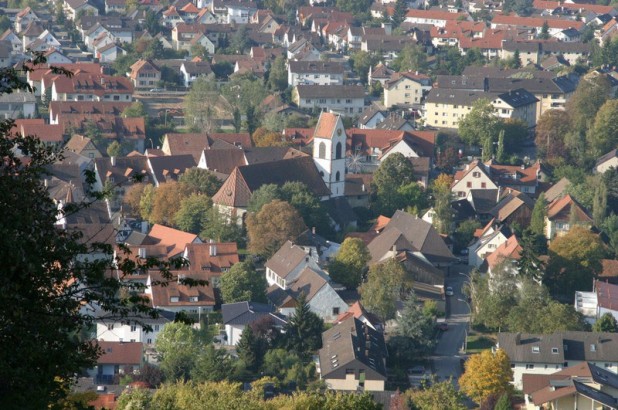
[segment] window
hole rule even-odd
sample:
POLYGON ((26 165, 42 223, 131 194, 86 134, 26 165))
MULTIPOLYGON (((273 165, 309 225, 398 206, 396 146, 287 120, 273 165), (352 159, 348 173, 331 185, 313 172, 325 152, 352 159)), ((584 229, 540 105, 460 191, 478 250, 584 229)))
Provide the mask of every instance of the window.
POLYGON ((319 101, 317 102, 324 104, 326 103, 326 99, 319 99, 319 101))
POLYGON ((338 182, 340 181, 340 173, 341 172, 337 171, 335 177, 335 181, 338 182))
POLYGON ((198 302, 198 296, 191 296, 189 299, 190 302, 198 302))
POLYGON ((611 368, 612 366, 612 364, 610 363, 605 363, 604 366, 606 368, 611 368))
POLYGON ((558 348, 552 348, 551 351, 552 354, 558 354, 559 352, 558 348))
POLYGON ((486 188, 486 183, 484 182, 481 183, 481 188, 484 188, 482 189, 486 188))
POLYGON ((147 344, 152 344, 152 339, 150 338, 147 339, 147 344))
POLYGON ((136 325, 131 325, 130 330, 132 332, 136 332, 137 328, 136 325))
POLYGON ((114 328, 114 324, 111 324, 107 325, 108 330, 113 330, 114 328))
POLYGON ((338 142, 336 146, 335 155, 335 159, 341 159, 342 155, 342 146, 341 142, 338 142))
POLYGON ((538 353, 536 354, 540 353, 540 347, 538 346, 533 346, 532 349, 532 353, 538 353))
POLYGON ((339 315, 340 312, 340 308, 338 307, 334 307, 333 310, 333 316, 338 315, 339 315))
POLYGON ((355 370, 353 369, 346 369, 346 374, 353 374, 351 375, 355 374, 355 370))
POLYGON ((476 171, 474 172, 473 172, 472 176, 476 178, 479 178, 481 174, 479 173, 481 172, 476 171))
POLYGON ((596 352, 596 345, 594 344, 590 344, 590 351, 592 352, 596 352))
POLYGON ((323 142, 322 141, 319 145, 319 149, 318 156, 320 159, 324 159, 325 158, 326 148, 326 144, 323 142))
POLYGON ((534 364, 526 364, 526 369, 534 369, 534 364))
POLYGON ((179 297, 177 296, 172 296, 171 298, 170 296, 170 301, 171 303, 175 303, 179 302, 179 297))
POLYGON ((154 328, 155 331, 159 331, 160 327, 160 325, 155 325, 154 328))
POLYGON ((466 184, 467 188, 471 188, 472 186, 472 182, 467 182, 466 184))

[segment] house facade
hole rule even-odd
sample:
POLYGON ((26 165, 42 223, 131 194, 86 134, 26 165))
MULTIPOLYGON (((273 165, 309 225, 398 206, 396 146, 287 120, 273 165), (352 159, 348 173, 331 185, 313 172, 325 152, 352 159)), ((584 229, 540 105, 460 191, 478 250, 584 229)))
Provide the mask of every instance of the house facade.
POLYGON ((386 81, 384 85, 384 106, 389 109, 394 106, 402 106, 407 107, 421 103, 424 97, 432 89, 432 82, 429 76, 416 72, 405 72, 401 73, 396 73, 391 76, 390 80, 386 81))

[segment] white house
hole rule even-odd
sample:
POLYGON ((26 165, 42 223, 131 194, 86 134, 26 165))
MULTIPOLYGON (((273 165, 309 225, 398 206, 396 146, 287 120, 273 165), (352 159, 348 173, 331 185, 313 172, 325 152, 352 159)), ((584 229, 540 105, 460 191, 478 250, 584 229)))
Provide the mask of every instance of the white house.
POLYGON ((475 160, 466 165, 465 169, 457 172, 455 175, 453 184, 451 190, 456 197, 461 198, 466 198, 472 189, 498 189, 498 187, 490 177, 485 168, 484 164, 481 161, 475 160))
POLYGON ((225 327, 226 339, 225 344, 232 346, 236 346, 240 339, 245 328, 255 322, 264 320, 272 323, 277 328, 281 329, 285 326, 286 322, 285 318, 275 312, 273 307, 266 304, 247 301, 228 304, 223 304, 221 308, 223 323, 225 327))
POLYGON ((594 280, 593 291, 589 292, 579 291, 575 292, 575 309, 579 312, 583 314, 588 323, 593 324, 605 314, 609 313, 618 320, 618 286, 610 283, 594 280))
POLYGON ((506 228, 498 228, 493 226, 493 221, 492 219, 484 229, 481 234, 468 248, 469 255, 468 258, 468 265, 476 268, 480 267, 486 257, 493 253, 496 249, 507 241, 510 235, 506 228))
POLYGON ((295 104, 300 108, 310 110, 326 110, 348 116, 353 116, 358 115, 363 112, 365 100, 365 90, 363 86, 359 85, 332 85, 328 86, 312 85, 297 85, 292 92, 292 98, 295 104))
POLYGON ((307 85, 342 85, 344 80, 344 67, 343 63, 327 61, 289 61, 288 66, 288 83, 292 88, 300 84, 307 85))
POLYGON ((167 323, 173 322, 174 317, 166 312, 161 312, 161 316, 155 319, 151 318, 146 318, 140 319, 140 323, 125 323, 116 319, 108 321, 103 319, 97 320, 96 327, 96 339, 100 341, 113 342, 140 342, 146 345, 154 345, 158 336, 167 323), (152 330, 148 332, 141 323, 150 326, 152 330))

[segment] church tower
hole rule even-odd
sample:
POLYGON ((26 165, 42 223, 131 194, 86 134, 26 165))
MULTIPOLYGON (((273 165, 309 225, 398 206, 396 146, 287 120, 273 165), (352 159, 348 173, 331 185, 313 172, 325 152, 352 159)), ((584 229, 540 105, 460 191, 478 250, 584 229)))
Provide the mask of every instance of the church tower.
POLYGON ((344 126, 340 115, 324 112, 322 112, 315 129, 313 140, 313 158, 318 170, 326 185, 331 190, 331 197, 339 197, 344 196, 345 172, 346 135, 344 126))

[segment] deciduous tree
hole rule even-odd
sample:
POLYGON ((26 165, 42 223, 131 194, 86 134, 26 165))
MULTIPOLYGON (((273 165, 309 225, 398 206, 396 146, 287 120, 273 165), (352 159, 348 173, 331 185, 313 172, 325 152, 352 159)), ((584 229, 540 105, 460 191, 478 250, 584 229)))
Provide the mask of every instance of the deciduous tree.
POLYGON ((266 296, 265 292, 267 287, 267 283, 264 275, 258 272, 250 261, 245 261, 236 264, 231 267, 229 271, 223 273, 220 280, 220 287, 222 296, 224 303, 232 303, 245 301, 262 302, 266 302, 266 296))
POLYGON ((404 393, 410 407, 420 410, 463 410, 467 409, 465 402, 465 396, 459 391, 455 387, 452 380, 446 380, 441 382, 432 384, 423 389, 413 390, 409 390, 404 393))
POLYGON ((268 204, 264 205, 260 211, 254 214, 250 214, 247 219, 247 232, 249 240, 249 248, 251 252, 266 256, 270 255, 276 251, 285 241, 294 239, 303 232, 306 228, 298 211, 288 203, 280 200, 276 200, 268 204))
POLYGON ((159 364, 165 375, 167 380, 188 380, 194 365, 194 361, 200 349, 200 343, 196 332, 190 325, 178 322, 174 322, 166 325, 157 338, 155 344, 156 350, 159 356, 159 364))
POLYGON ((618 333, 618 322, 612 313, 606 312, 594 323, 593 327, 593 331, 598 332, 607 332, 618 333))
POLYGON ((363 241, 358 238, 346 238, 342 244, 338 254, 329 266, 329 272, 334 281, 342 284, 348 288, 354 289, 360 285, 362 277, 367 268, 367 264, 371 258, 367 247, 363 241))
POLYGON ((607 100, 599 109, 596 115, 593 126, 587 136, 592 152, 595 156, 600 156, 610 151, 618 145, 618 125, 615 120, 618 115, 618 100, 607 100))
POLYGON ((565 143, 565 136, 571 131, 570 126, 570 119, 567 111, 563 110, 556 110, 552 109, 544 112, 539 119, 535 128, 536 134, 535 142, 537 149, 537 153, 539 157, 548 161, 553 162, 566 158, 568 153, 565 143))
POLYGON ((545 235, 545 219, 547 211, 547 202, 544 193, 541 193, 537 199, 534 206, 531 216, 530 227, 531 233, 538 235, 545 235))
POLYGON ((208 212, 212 206, 212 202, 207 195, 193 193, 181 201, 178 210, 174 216, 175 225, 182 231, 198 234, 203 230, 207 223, 207 218, 208 212))
POLYGON ((179 182, 186 191, 190 193, 204 194, 210 197, 215 195, 222 185, 222 181, 217 178, 215 174, 208 170, 196 167, 188 169, 179 179, 179 182))
POLYGON ((394 258, 388 259, 388 261, 376 264, 370 267, 367 277, 367 281, 363 283, 360 289, 362 305, 371 312, 377 315, 383 322, 394 318, 396 311, 396 301, 401 299, 402 294, 407 294, 411 284, 401 263, 394 258))
POLYGON ((475 101, 471 110, 459 123, 458 127, 460 136, 465 143, 469 145, 480 145, 487 141, 497 137, 500 127, 500 119, 494 113, 494 107, 488 99, 480 99, 475 101))
POLYGON ((386 158, 380 165, 380 167, 375 171, 372 184, 374 194, 372 199, 373 205, 377 212, 388 216, 392 215, 396 210, 412 204, 405 204, 407 198, 401 192, 402 188, 416 182, 413 173, 413 166, 409 160, 399 153, 395 153, 386 158))
POLYGON ((186 123, 190 128, 204 132, 211 132, 214 128, 214 121, 216 114, 216 104, 219 97, 219 93, 216 82, 214 80, 214 75, 209 76, 200 76, 192 83, 191 88, 185 100, 185 109, 186 123))
POLYGON ((464 373, 459 380, 460 389, 476 402, 482 404, 484 400, 493 395, 511 394, 513 388, 510 382, 512 380, 513 374, 510 365, 510 361, 504 350, 498 349, 494 352, 489 350, 485 350, 479 354, 473 355, 466 361, 464 373))
POLYGON ((170 181, 159 185, 159 186, 155 191, 152 209, 149 216, 149 222, 159 224, 163 224, 168 226, 172 226, 175 220, 175 216, 179 208, 178 207, 179 203, 187 196, 187 192, 182 185, 174 181, 170 181))
POLYGON ((285 57, 282 55, 276 57, 271 66, 268 79, 268 83, 271 90, 277 92, 281 92, 285 90, 288 86, 288 70, 287 72, 285 57))

